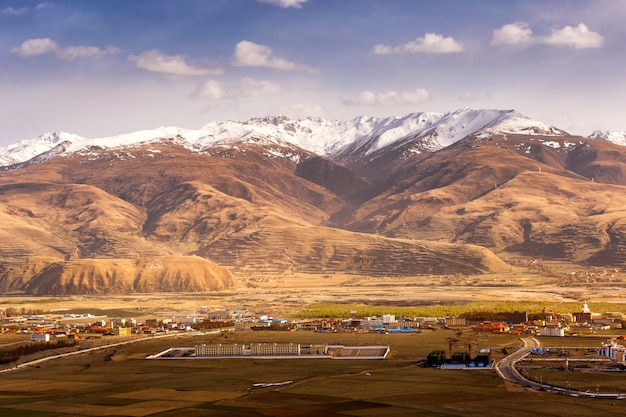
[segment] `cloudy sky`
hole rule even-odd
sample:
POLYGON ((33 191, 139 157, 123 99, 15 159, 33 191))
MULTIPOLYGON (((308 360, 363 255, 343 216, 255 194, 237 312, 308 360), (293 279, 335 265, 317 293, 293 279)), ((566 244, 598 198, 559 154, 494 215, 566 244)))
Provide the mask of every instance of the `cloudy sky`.
POLYGON ((424 111, 446 112, 465 107, 511 109, 576 134, 588 135, 595 129, 626 130, 626 0, 229 0, 164 0, 50 1, 0 0, 0 146, 59 130, 94 138, 162 126, 198 128, 210 121, 230 119, 243 121, 253 117, 281 114, 294 118, 317 116, 333 119, 349 119, 359 115, 388 116, 424 111))

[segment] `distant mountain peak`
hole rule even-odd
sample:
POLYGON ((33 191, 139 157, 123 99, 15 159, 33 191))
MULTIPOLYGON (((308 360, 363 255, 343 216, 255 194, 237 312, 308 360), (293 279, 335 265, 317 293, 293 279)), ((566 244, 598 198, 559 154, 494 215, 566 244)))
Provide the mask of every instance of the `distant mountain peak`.
POLYGON ((63 150, 59 148, 53 155, 69 154, 96 147, 104 149, 126 148, 174 137, 179 138, 176 143, 193 151, 252 137, 265 138, 271 142, 285 142, 321 156, 345 161, 367 156, 388 146, 396 147, 417 141, 417 146, 432 152, 446 147, 478 131, 525 134, 550 135, 568 135, 564 131, 529 118, 513 110, 485 110, 464 108, 449 113, 417 112, 400 117, 396 116, 383 118, 360 116, 348 121, 329 120, 318 118, 310 118, 294 120, 282 115, 251 119, 246 122, 226 121, 211 122, 196 130, 192 130, 175 127, 162 127, 102 138, 86 138, 66 132, 47 133, 35 139, 25 140, 0 149, 0 166, 16 165, 48 153, 60 143, 64 143, 63 150))
POLYGON ((626 131, 597 130, 595 130, 588 138, 594 139, 603 140, 614 143, 619 145, 626 146, 626 131))

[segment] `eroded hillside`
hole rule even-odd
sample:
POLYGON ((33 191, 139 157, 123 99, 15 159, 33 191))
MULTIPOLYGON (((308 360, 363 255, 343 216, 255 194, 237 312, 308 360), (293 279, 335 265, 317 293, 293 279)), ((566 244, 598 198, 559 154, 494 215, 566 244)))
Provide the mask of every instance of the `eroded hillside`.
POLYGON ((618 145, 568 136, 488 135, 476 134, 439 151, 414 150, 412 143, 381 150, 344 166, 293 146, 276 144, 269 148, 260 141, 230 142, 194 151, 178 145, 176 139, 121 149, 93 149, 20 166, 0 174, 0 252, 1 256, 0 291, 36 294, 92 294, 159 291, 212 291, 233 288, 253 274, 313 273, 322 274, 342 273, 382 276, 497 272, 509 268, 496 254, 554 258, 594 265, 621 265, 626 233, 624 151, 618 145))

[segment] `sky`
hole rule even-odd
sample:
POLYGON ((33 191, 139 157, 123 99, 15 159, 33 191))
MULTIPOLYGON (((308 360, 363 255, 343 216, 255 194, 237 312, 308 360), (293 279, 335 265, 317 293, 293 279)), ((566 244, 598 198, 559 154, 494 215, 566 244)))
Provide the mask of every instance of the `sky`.
POLYGON ((165 126, 197 129, 212 121, 245 119, 283 114, 291 118, 320 117, 342 121, 363 115, 379 117, 400 116, 417 112, 450 112, 461 108, 514 109, 527 116, 584 137, 597 129, 626 131, 626 0, 204 0, 109 0, 105 1, 25 0, 0 0, 0 147, 49 132, 63 131, 94 138, 165 126))

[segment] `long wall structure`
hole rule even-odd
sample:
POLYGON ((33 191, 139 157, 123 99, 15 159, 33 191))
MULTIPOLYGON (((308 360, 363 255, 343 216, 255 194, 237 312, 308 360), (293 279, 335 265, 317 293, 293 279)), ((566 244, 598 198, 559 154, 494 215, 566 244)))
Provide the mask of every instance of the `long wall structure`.
POLYGON ((332 345, 310 345, 305 346, 295 343, 252 343, 248 345, 235 343, 231 344, 200 344, 192 348, 171 348, 156 354, 149 356, 145 359, 198 359, 221 358, 290 359, 353 359, 378 360, 385 359, 389 352, 389 346, 354 346, 332 345))

